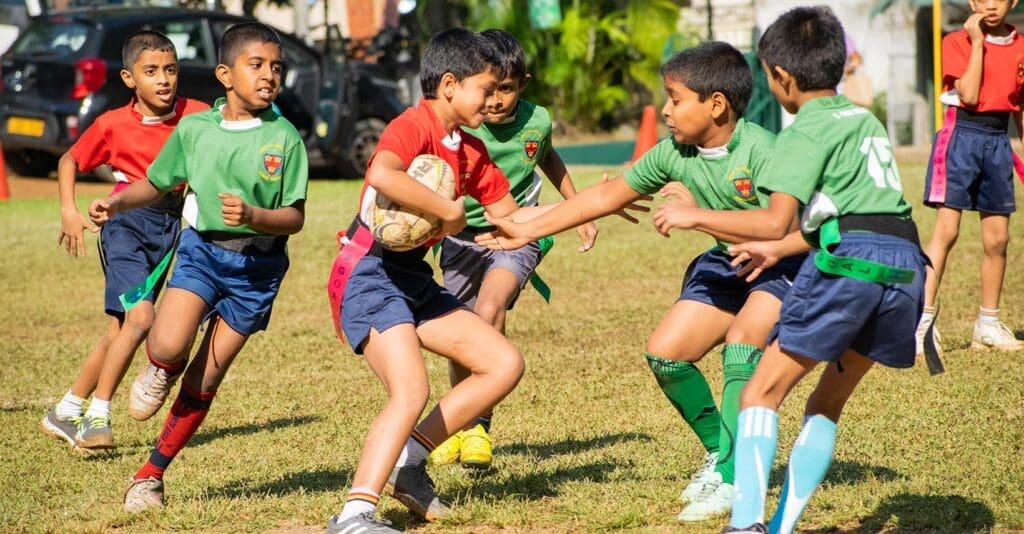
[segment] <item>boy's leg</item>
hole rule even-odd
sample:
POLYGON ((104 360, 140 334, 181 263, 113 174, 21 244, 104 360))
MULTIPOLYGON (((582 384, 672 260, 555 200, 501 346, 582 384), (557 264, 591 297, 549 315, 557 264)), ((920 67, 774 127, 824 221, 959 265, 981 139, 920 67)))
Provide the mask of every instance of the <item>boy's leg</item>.
POLYGON ((764 510, 768 479, 777 448, 777 432, 778 420, 776 411, 794 385, 819 362, 808 358, 784 352, 776 340, 765 351, 750 380, 741 392, 735 451, 735 495, 729 527, 740 529, 764 522, 764 510))
POLYGON ((52 437, 64 440, 72 447, 76 446, 76 438, 83 415, 86 400, 96 387, 109 343, 117 333, 119 329, 119 323, 117 318, 111 318, 107 330, 87 356, 73 382, 71 386, 58 403, 51 407, 41 421, 41 427, 44 432, 52 437))
POLYGON ((984 254, 981 265, 981 306, 978 319, 974 325, 971 348, 984 350, 992 348, 1002 350, 1018 350, 1024 348, 1024 343, 1016 338, 1011 330, 999 320, 999 305, 1005 273, 1007 248, 1009 237, 1009 215, 988 213, 981 213, 981 229, 984 254))
MULTIPOLYGON (((915 335, 916 339, 916 352, 919 357, 924 354, 924 338, 936 317, 937 310, 936 306, 938 290, 944 273, 945 264, 949 253, 958 239, 960 222, 962 214, 961 210, 939 205, 936 209, 936 219, 932 235, 924 250, 931 262, 932 268, 926 270, 924 298, 924 306, 915 335)), ((940 349, 938 332, 933 329, 935 346, 940 349)))
POLYGON ((107 352, 89 408, 86 412, 81 429, 76 437, 77 444, 84 449, 101 449, 115 447, 110 421, 110 412, 109 405, 113 395, 128 369, 139 345, 145 337, 152 324, 154 316, 153 302, 142 301, 126 313, 120 329, 107 348, 107 352))
POLYGON ((137 420, 146 420, 159 410, 177 379, 185 369, 188 353, 193 345, 199 326, 208 313, 209 308, 205 301, 196 294, 185 289, 173 287, 168 288, 161 303, 161 312, 157 313, 145 345, 149 363, 146 368, 135 380, 131 386, 128 411, 130 416, 137 420))
POLYGON ((176 455, 189 441, 203 421, 219 386, 235 358, 249 337, 234 330, 218 316, 214 316, 210 321, 203 339, 194 359, 185 372, 182 386, 178 396, 171 408, 155 446, 148 460, 133 477, 124 499, 124 511, 134 512, 163 504, 163 474, 176 455))
POLYGON ((847 350, 841 358, 842 373, 837 365, 828 365, 822 375, 816 388, 807 401, 804 418, 804 425, 792 450, 781 495, 779 507, 773 516, 769 525, 769 533, 790 533, 794 531, 797 523, 813 493, 823 480, 831 461, 835 442, 838 420, 847 400, 874 362, 852 350, 847 350))

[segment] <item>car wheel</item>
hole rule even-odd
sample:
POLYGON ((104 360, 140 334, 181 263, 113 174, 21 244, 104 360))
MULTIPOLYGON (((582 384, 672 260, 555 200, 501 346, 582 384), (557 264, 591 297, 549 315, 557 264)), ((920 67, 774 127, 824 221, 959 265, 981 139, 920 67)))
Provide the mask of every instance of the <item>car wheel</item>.
POLYGON ((7 166, 17 175, 27 177, 47 177, 49 173, 57 169, 57 158, 48 153, 35 150, 26 149, 22 150, 3 150, 3 155, 7 166))
POLYGON ((346 178, 358 178, 364 176, 368 163, 387 124, 383 120, 376 118, 366 118, 358 121, 354 127, 354 132, 351 142, 342 152, 342 156, 338 162, 337 169, 340 176, 346 178))

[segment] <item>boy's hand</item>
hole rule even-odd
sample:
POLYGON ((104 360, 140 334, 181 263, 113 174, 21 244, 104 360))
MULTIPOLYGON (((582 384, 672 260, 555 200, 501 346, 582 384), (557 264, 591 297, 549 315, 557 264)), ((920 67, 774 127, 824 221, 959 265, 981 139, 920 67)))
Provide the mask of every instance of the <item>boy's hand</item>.
POLYGON ((667 238, 671 229, 691 229, 695 227, 697 223, 695 215, 699 208, 690 207, 683 202, 677 200, 673 200, 662 205, 658 208, 653 218, 654 225, 658 232, 667 238))
MULTIPOLYGON (((633 202, 614 212, 618 216, 633 224, 637 224, 641 222, 628 211, 643 212, 650 212, 650 207, 633 202)), ((637 200, 642 201, 649 202, 653 200, 653 196, 649 195, 643 195, 637 200)), ((607 172, 603 173, 602 182, 607 182, 610 180, 607 172)))
POLYGON ((447 214, 441 218, 442 226, 438 234, 439 239, 445 236, 456 234, 464 229, 467 223, 464 207, 464 199, 461 197, 451 201, 447 214))
POLYGON ((963 27, 967 32, 972 44, 982 43, 985 38, 981 23, 985 16, 984 13, 972 13, 966 20, 963 25, 963 27))
POLYGON ((594 245, 599 231, 595 223, 590 222, 577 226, 576 230, 581 240, 581 245, 577 251, 581 253, 589 251, 594 245))
POLYGON ((496 218, 485 212, 484 215, 487 221, 496 227, 495 231, 484 233, 475 237, 475 242, 479 245, 484 246, 492 250, 512 250, 520 248, 533 241, 524 236, 520 228, 520 224, 515 223, 509 218, 496 218))
POLYGON ((83 216, 76 210, 70 210, 66 211, 62 211, 60 232, 58 238, 58 246, 63 245, 67 255, 74 257, 85 257, 86 254, 83 233, 83 229, 88 229, 90 232, 97 233, 99 228, 83 216))
POLYGON ((107 222, 111 216, 116 213, 115 203, 110 198, 94 200, 90 205, 89 210, 89 217, 91 222, 97 226, 101 226, 107 222))
POLYGON ((765 270, 777 264, 781 257, 778 252, 779 241, 752 241, 729 246, 728 251, 733 257, 731 265, 738 268, 736 276, 745 278, 746 282, 752 282, 765 270))
POLYGON ((239 196, 228 193, 221 193, 217 196, 222 200, 222 217, 225 225, 235 227, 235 226, 248 225, 252 222, 252 207, 243 201, 239 196))
POLYGON ((675 201, 679 202, 683 205, 689 207, 697 207, 696 201, 691 192, 680 182, 672 181, 663 186, 659 193, 662 198, 674 197, 675 201))

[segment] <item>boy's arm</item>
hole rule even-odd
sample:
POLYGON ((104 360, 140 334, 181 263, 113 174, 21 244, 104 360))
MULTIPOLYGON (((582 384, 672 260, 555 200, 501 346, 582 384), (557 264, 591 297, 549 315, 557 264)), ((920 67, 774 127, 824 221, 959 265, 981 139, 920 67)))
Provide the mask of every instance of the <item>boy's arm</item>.
POLYGON ((678 202, 670 202, 660 206, 653 218, 655 226, 662 235, 668 237, 671 229, 699 230, 721 241, 740 242, 755 240, 776 240, 784 238, 792 227, 798 208, 797 198, 785 193, 775 192, 770 195, 768 207, 759 209, 735 211, 710 210, 686 206, 678 202))
POLYGON ((149 205, 164 196, 167 192, 157 189, 149 179, 142 179, 133 183, 121 192, 105 199, 97 199, 92 202, 89 209, 89 215, 92 222, 97 225, 104 225, 114 214, 149 205))
POLYGON ((442 222, 441 235, 448 235, 457 233, 465 227, 466 221, 462 198, 448 200, 417 181, 407 174, 401 159, 393 152, 382 150, 375 155, 365 177, 368 184, 378 192, 393 201, 411 210, 429 213, 440 218, 442 222))
MULTIPOLYGON (((574 196, 577 192, 574 184, 563 161, 552 146, 547 152, 544 160, 540 162, 540 167, 554 187, 556 187, 563 198, 568 199, 574 196)), ((577 227, 577 232, 582 243, 577 252, 585 252, 593 247, 599 230, 592 220, 577 227)))
POLYGON ((60 158, 58 166, 58 186, 61 217, 61 226, 58 238, 58 246, 63 245, 67 254, 73 257, 84 257, 86 253, 83 232, 83 228, 95 233, 100 229, 79 212, 75 199, 75 187, 77 167, 77 163, 68 151, 60 158))
POLYGON ((225 224, 233 227, 245 225, 261 233, 276 235, 289 235, 297 233, 304 227, 304 199, 289 206, 273 209, 263 208, 249 205, 236 195, 227 193, 222 193, 218 195, 222 202, 222 217, 225 224))
POLYGON ((737 277, 745 277, 746 282, 752 282, 765 270, 775 265, 783 258, 809 251, 811 248, 799 231, 793 231, 781 240, 769 241, 750 241, 729 246, 728 251, 734 258, 731 263, 733 267, 739 267, 737 277))
POLYGON ((983 48, 985 37, 980 24, 985 15, 978 13, 974 13, 968 17, 963 26, 967 32, 970 39, 970 51, 966 68, 962 76, 954 82, 960 102, 968 106, 974 106, 978 104, 981 82, 983 74, 983 48))

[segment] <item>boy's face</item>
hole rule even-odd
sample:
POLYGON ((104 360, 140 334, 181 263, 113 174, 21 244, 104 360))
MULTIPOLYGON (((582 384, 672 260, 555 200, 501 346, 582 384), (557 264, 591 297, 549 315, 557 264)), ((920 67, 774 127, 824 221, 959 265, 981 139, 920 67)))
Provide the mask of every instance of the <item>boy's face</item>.
POLYGON ((519 99, 522 93, 525 89, 530 79, 530 75, 528 73, 522 81, 509 77, 502 80, 498 81, 493 97, 488 102, 487 109, 486 122, 491 123, 500 123, 506 120, 515 110, 519 99))
POLYGON ((280 45, 269 42, 250 42, 236 58, 232 66, 218 65, 217 70, 218 78, 228 91, 228 102, 240 104, 242 109, 257 113, 269 107, 279 93, 284 66, 280 45))
POLYGON ((1016 4, 1017 0, 970 0, 969 4, 973 12, 984 16, 980 25, 985 29, 993 29, 1002 26, 1008 13, 1016 4))
POLYGON ((667 100, 661 111, 666 124, 675 141, 682 144, 695 145, 703 144, 705 135, 714 123, 711 107, 713 102, 711 98, 701 102, 697 93, 693 91, 680 81, 666 77, 664 81, 664 88, 667 96, 667 100))
POLYGON ((135 91, 139 112, 146 116, 157 116, 164 115, 173 109, 176 93, 178 78, 178 64, 176 55, 173 51, 165 50, 144 50, 135 62, 129 69, 122 69, 120 73, 123 81, 127 87, 135 91))
POLYGON ((492 100, 498 83, 497 77, 493 71, 489 70, 471 76, 464 79, 460 82, 455 80, 450 74, 442 78, 442 94, 448 98, 460 124, 472 128, 478 128, 486 118, 488 107, 492 100))

